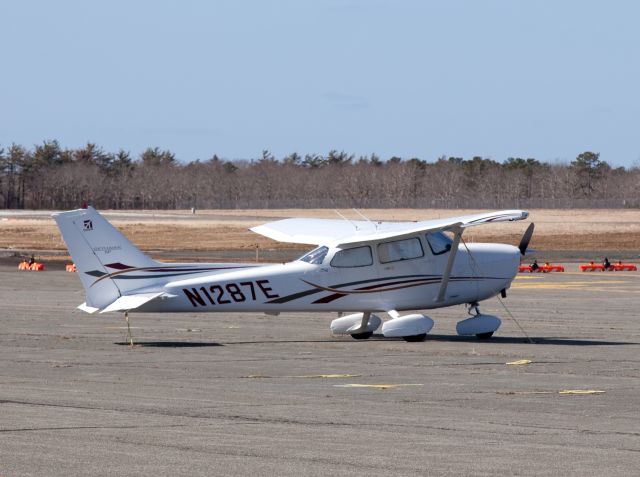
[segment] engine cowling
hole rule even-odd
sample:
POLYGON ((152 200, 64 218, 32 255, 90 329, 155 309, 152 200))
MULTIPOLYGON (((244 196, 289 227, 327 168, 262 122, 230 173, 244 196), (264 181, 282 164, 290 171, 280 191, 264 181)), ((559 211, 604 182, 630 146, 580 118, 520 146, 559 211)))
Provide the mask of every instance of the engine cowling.
POLYGON ((371 314, 369 318, 367 327, 365 329, 361 329, 363 313, 355 313, 333 320, 330 326, 331 332, 338 335, 343 334, 351 334, 373 332, 378 329, 382 321, 377 315, 371 314))
POLYGON ((432 328, 434 324, 433 320, 428 316, 420 314, 412 314, 399 317, 385 322, 382 327, 382 334, 386 337, 405 337, 421 335, 428 333, 432 328))
POLYGON ((479 314, 477 315, 462 321, 458 322, 456 328, 458 335, 476 335, 495 332, 501 326, 501 321, 497 316, 492 315, 479 314))

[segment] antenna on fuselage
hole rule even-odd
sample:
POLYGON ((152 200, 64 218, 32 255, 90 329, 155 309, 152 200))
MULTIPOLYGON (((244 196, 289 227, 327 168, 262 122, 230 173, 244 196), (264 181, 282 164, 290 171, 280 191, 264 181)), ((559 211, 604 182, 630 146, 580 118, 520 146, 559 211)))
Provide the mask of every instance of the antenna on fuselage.
POLYGON ((355 208, 351 209, 363 218, 368 222, 372 224, 377 231, 378 228, 378 224, 373 222, 367 217, 358 210, 358 209, 355 208))
POLYGON ((346 221, 348 221, 354 228, 357 232, 359 230, 356 224, 347 218, 343 215, 336 209, 334 209, 334 212, 340 217, 346 221))

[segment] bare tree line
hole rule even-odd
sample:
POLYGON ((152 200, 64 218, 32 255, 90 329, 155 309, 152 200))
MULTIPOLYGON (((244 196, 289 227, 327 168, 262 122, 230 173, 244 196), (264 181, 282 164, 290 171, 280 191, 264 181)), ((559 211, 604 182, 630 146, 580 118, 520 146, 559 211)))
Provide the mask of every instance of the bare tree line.
POLYGON ((80 149, 62 149, 57 141, 46 141, 30 149, 14 144, 0 149, 0 208, 28 209, 71 209, 86 203, 105 209, 262 208, 331 208, 335 207, 382 208, 410 207, 465 208, 606 208, 640 207, 640 167, 613 168, 593 152, 583 152, 568 164, 541 162, 532 158, 508 158, 504 163, 481 157, 467 159, 443 156, 431 161, 393 157, 384 161, 374 154, 358 157, 335 149, 325 155, 293 153, 278 159, 266 150, 255 160, 224 160, 215 155, 207 161, 178 162, 171 151, 149 148, 134 160, 128 151, 108 152, 91 143, 80 149))

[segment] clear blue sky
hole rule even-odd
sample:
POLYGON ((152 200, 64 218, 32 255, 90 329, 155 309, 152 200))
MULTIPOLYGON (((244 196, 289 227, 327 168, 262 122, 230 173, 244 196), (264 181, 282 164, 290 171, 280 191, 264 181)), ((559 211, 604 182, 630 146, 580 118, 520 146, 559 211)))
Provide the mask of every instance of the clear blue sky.
POLYGON ((23 0, 2 2, 0 9, 0 146, 15 142, 29 147, 46 139, 58 139, 64 147, 77 147, 92 141, 111 152, 123 147, 136 156, 149 145, 170 149, 182 160, 208 159, 215 153, 226 158, 257 158, 265 148, 279 157, 289 153, 327 153, 331 148, 358 154, 378 153, 384 160, 393 155, 434 160, 441 155, 469 157, 480 155, 502 161, 510 156, 533 157, 543 161, 570 161, 586 149, 601 153, 601 159, 617 166, 640 165, 640 1, 454 1, 369 0, 215 1, 149 1, 23 0))

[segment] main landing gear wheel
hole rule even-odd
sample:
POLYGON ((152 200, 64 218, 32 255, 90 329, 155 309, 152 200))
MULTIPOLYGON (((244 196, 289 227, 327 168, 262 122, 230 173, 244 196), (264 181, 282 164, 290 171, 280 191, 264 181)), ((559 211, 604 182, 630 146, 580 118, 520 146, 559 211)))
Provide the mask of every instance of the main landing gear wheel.
POLYGON ((425 340, 427 335, 425 332, 421 334, 409 336, 404 336, 402 337, 405 341, 410 342, 421 342, 425 340))
POLYGON ((486 333, 482 333, 476 334, 476 337, 480 340, 487 340, 491 338, 493 336, 494 332, 484 332, 486 333))
POLYGON ((359 333, 351 334, 351 336, 353 339, 360 340, 365 340, 370 338, 373 336, 373 332, 362 332, 364 333, 359 333))

